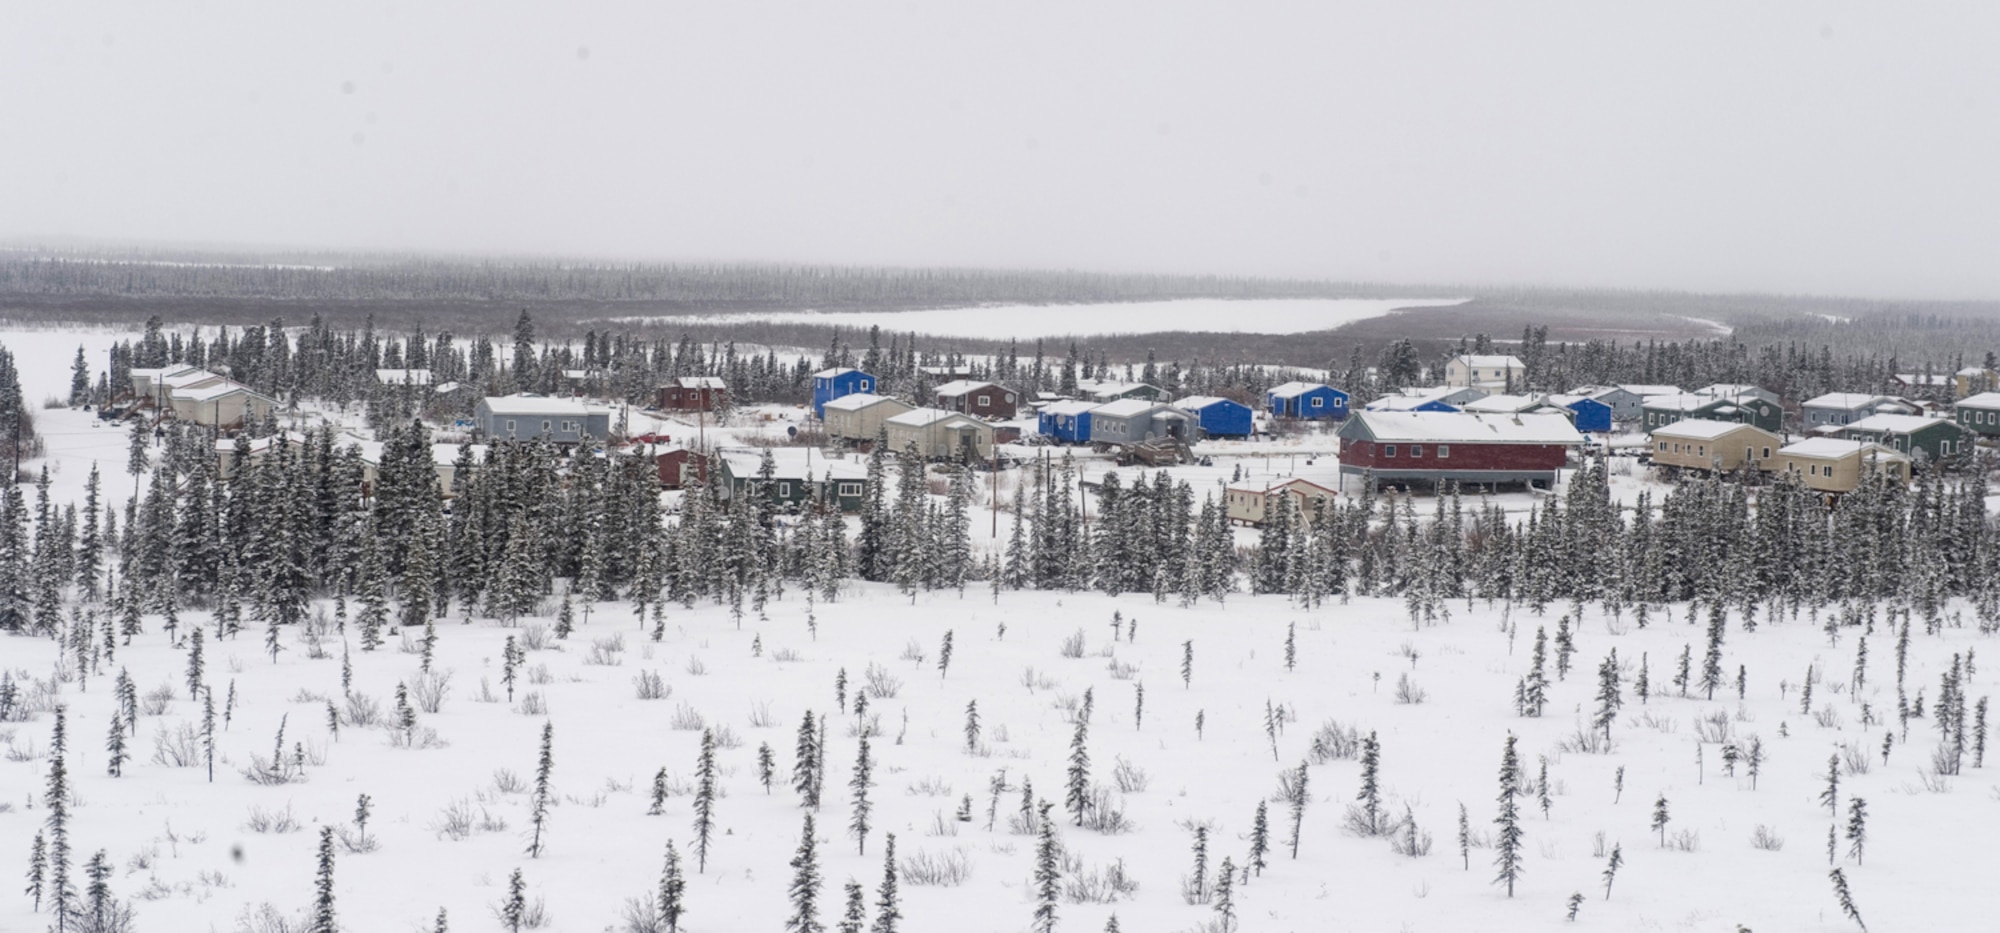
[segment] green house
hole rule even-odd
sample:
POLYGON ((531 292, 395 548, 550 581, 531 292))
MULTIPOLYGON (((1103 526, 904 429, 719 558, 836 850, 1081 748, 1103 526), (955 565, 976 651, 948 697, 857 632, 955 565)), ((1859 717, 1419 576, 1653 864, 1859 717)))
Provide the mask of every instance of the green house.
POLYGON ((1961 427, 1982 437, 2000 437, 2000 392, 1983 392, 1963 399, 1954 406, 1953 420, 1961 427))
POLYGON ((1701 420, 1734 422, 1752 425, 1766 431, 1777 433, 1783 430, 1783 407, 1778 403, 1754 394, 1724 397, 1701 394, 1645 397, 1641 407, 1641 428, 1648 433, 1684 420, 1701 420))
POLYGON ((1905 415, 1875 415, 1847 425, 1838 432, 1840 437, 1876 443, 1910 456, 1915 461, 1937 461, 1970 453, 1976 436, 1955 420, 1905 415))
POLYGON ((763 476, 766 451, 748 450, 728 451, 721 454, 719 475, 723 480, 725 498, 761 492, 785 511, 804 511, 817 500, 834 503, 843 513, 858 512, 863 504, 867 474, 865 466, 852 461, 830 458, 810 448, 775 448, 767 451, 771 458, 769 476, 763 476))

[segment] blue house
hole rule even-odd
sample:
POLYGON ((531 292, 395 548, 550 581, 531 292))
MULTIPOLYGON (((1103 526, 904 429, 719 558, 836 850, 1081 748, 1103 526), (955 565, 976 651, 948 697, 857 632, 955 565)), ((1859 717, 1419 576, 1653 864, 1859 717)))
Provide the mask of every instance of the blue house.
POLYGON ((1175 403, 1175 407, 1194 414, 1203 433, 1208 436, 1219 437, 1244 437, 1250 435, 1253 429, 1253 411, 1247 406, 1225 398, 1206 396, 1189 396, 1175 403))
POLYGON ((1270 389, 1266 397, 1268 409, 1273 416, 1287 418, 1344 420, 1349 415, 1349 397, 1346 393, 1322 384, 1299 382, 1290 382, 1270 389))
POLYGON ((1042 435, 1063 443, 1084 443, 1089 439, 1090 421, 1090 411, 1098 406, 1095 402, 1070 400, 1052 403, 1042 407, 1038 416, 1038 432, 1042 435))
POLYGON ((1614 416, 1612 405, 1595 397, 1574 395, 1551 395, 1546 398, 1549 403, 1562 406, 1573 412, 1573 423, 1580 433, 1611 432, 1614 416))
POLYGON ((813 376, 813 410, 816 417, 824 417, 824 404, 834 399, 853 394, 874 392, 878 381, 871 375, 854 368, 832 368, 816 372, 813 376))

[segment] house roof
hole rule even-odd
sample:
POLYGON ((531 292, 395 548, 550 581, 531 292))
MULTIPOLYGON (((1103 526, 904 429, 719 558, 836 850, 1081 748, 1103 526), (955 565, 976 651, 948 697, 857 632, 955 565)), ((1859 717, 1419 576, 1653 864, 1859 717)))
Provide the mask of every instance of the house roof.
POLYGON ((1092 411, 1100 407, 1099 403, 1080 400, 1063 400, 1044 405, 1041 410, 1042 414, 1065 415, 1076 415, 1092 411))
POLYGON ((908 427, 927 427, 942 421, 957 419, 972 425, 983 425, 982 422, 958 412, 945 409, 924 407, 911 409, 886 419, 888 423, 908 427))
POLYGON ((1676 395, 1683 394, 1683 390, 1679 386, 1659 384, 1621 384, 1616 387, 1642 397, 1665 395, 1676 395))
POLYGON ((1885 396, 1863 393, 1835 392, 1824 394, 1801 403, 1803 407, 1830 408, 1845 410, 1850 410, 1868 407, 1879 401, 1886 400, 1885 396))
POLYGON ((2000 409, 2000 392, 1983 392, 1966 397, 1955 404, 1959 407, 1967 407, 1985 409, 2000 409))
POLYGON ((182 388, 176 388, 170 393, 173 400, 181 401, 206 402, 237 394, 244 394, 269 401, 275 402, 275 400, 244 385, 232 381, 219 379, 219 381, 182 388))
POLYGON ((1716 403, 1718 399, 1710 396, 1697 394, 1679 394, 1673 395, 1645 397, 1642 402, 1642 408, 1662 410, 1693 411, 1716 403))
POLYGON ((588 406, 577 400, 531 395, 510 395, 495 397, 490 396, 482 401, 492 413, 502 415, 567 415, 582 416, 588 413, 588 406))
POLYGON ((1391 395, 1366 403, 1364 409, 1371 411, 1413 411, 1424 405, 1435 403, 1446 404, 1436 397, 1429 395, 1419 396, 1391 395))
POLYGON ((825 403, 823 408, 840 411, 858 411, 885 402, 893 402, 906 408, 912 407, 896 398, 867 393, 854 393, 830 400, 825 403))
POLYGON ((1653 430, 1652 435, 1694 440, 1712 440, 1727 436, 1742 430, 1750 430, 1765 434, 1770 433, 1749 424, 1736 422, 1695 419, 1686 419, 1653 430))
POLYGON ((1951 384, 1952 378, 1949 374, 1897 373, 1895 378, 1907 384, 1916 385, 1945 386, 1951 384))
POLYGON ((1914 415, 1878 414, 1856 421, 1846 426, 1849 431, 1868 431, 1901 434, 1911 433, 1937 425, 1953 423, 1943 419, 1914 415))
POLYGON ((722 390, 727 388, 725 381, 721 377, 711 376, 685 376, 675 378, 675 385, 680 388, 689 389, 711 389, 722 390))
POLYGON ((1866 451, 1872 451, 1873 455, 1882 459, 1909 460, 1906 455, 1875 443, 1847 439, 1820 437, 1802 441, 1783 447, 1778 451, 1782 455, 1812 459, 1842 459, 1866 451))
POLYGON ((995 383, 979 380, 959 379, 937 386, 934 390, 934 394, 941 397, 956 397, 966 395, 983 388, 1002 388, 995 383))
POLYGON ((1510 413, 1526 411, 1543 406, 1543 399, 1537 396, 1496 394, 1468 402, 1460 406, 1464 411, 1487 413, 1510 413))
POLYGON ((1314 383, 1298 381, 1293 381, 1271 388, 1267 394, 1271 397, 1286 398, 1293 398, 1312 391, 1331 388, 1321 383, 1314 383))
MULTIPOLYGON (((792 480, 808 479, 815 481, 829 478, 835 481, 864 481, 868 472, 863 465, 844 460, 830 459, 807 448, 768 448, 774 460, 774 478, 792 480)), ((756 477, 761 465, 763 450, 731 450, 722 452, 719 456, 728 472, 736 477, 756 477)))
POLYGON ((1131 391, 1144 388, 1158 389, 1146 383, 1129 383, 1112 381, 1080 380, 1078 384, 1078 392, 1101 399, 1110 399, 1131 391))
POLYGON ((1432 442, 1456 444, 1513 444, 1582 445, 1585 441, 1567 416, 1553 413, 1527 414, 1500 414, 1363 411, 1342 428, 1343 437, 1353 428, 1363 430, 1375 440, 1393 442, 1432 442))
POLYGON ((867 375, 860 370, 850 367, 837 367, 822 370, 814 373, 813 378, 831 378, 851 373, 867 375))
POLYGON ((1981 366, 1972 366, 1959 369, 1955 375, 1971 377, 1982 377, 1988 374, 1988 370, 1981 366))
POLYGON ((1248 480, 1227 484, 1224 488, 1229 491, 1266 495, 1298 485, 1308 486, 1330 495, 1338 495, 1336 489, 1325 484, 1301 477, 1288 477, 1286 478, 1274 478, 1267 482, 1248 480))
POLYGON ((1185 397, 1173 403, 1173 406, 1186 410, 1193 411, 1203 409, 1221 403, 1235 404, 1241 407, 1248 408, 1233 400, 1218 397, 1194 395, 1185 397))
POLYGON ((1516 357, 1511 355, 1472 355, 1468 354, 1455 356, 1454 360, 1462 362, 1471 367, 1502 367, 1523 368, 1524 364, 1516 357))
POLYGON ((1171 411, 1172 407, 1161 403, 1140 399, 1120 399, 1099 405, 1093 410, 1093 414, 1114 417, 1131 417, 1151 412, 1157 409, 1167 409, 1171 411))

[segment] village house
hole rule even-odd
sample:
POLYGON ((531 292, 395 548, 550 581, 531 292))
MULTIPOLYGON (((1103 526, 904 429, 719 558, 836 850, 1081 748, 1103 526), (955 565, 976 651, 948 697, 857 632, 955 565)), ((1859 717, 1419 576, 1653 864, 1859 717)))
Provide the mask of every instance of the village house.
POLYGON ((1765 466, 1774 472, 1794 475, 1808 488, 1829 493, 1845 493, 1855 490, 1864 476, 1876 471, 1887 473, 1906 485, 1911 475, 1911 459, 1905 455, 1879 444, 1839 438, 1816 437, 1780 448, 1775 460, 1765 466))
POLYGON ((1445 384, 1455 387, 1472 387, 1503 392, 1524 387, 1525 365, 1517 358, 1510 355, 1458 355, 1447 360, 1445 384))
MULTIPOLYGON (((1636 420, 1640 414, 1640 404, 1644 397, 1621 386, 1602 386, 1588 385, 1574 388, 1564 397, 1581 399, 1589 398, 1609 408, 1611 419, 1615 422, 1636 420)), ((1668 394, 1678 393, 1678 390, 1669 390, 1668 394)))
POLYGON ((656 388, 655 406, 662 411, 675 412, 715 412, 728 408, 729 396, 726 383, 722 378, 713 376, 683 376, 656 388))
POLYGON ((1487 396, 1487 392, 1481 388, 1443 386, 1439 387, 1408 387, 1372 401, 1363 406, 1368 410, 1381 411, 1415 411, 1448 413, 1460 411, 1463 405, 1487 396))
POLYGON ((1656 429, 1650 436, 1650 454, 1653 465, 1714 472, 1731 472, 1747 465, 1756 470, 1771 461, 1776 450, 1784 444, 1784 437, 1745 423, 1688 419, 1656 429))
POLYGON ((1961 369, 1954 374, 1953 381, 1954 397, 1963 398, 1984 392, 2000 391, 2000 372, 1983 366, 1972 366, 1961 369))
POLYGON ((1090 410, 1087 439, 1093 444, 1132 445, 1165 439, 1193 442, 1198 429, 1193 416, 1170 405, 1134 398, 1105 403, 1090 410))
POLYGON ((813 373, 813 388, 812 403, 814 416, 824 418, 824 404, 834 399, 853 394, 874 392, 878 381, 872 375, 850 367, 836 367, 813 373))
POLYGON ((1187 396, 1175 402, 1174 407, 1194 415, 1203 435, 1213 437, 1247 437, 1254 431, 1254 414, 1248 406, 1230 399, 1211 396, 1187 396))
POLYGON ((1891 382, 1899 389, 1905 391, 1906 397, 1947 400, 1954 397, 1955 381, 1953 375, 1938 373, 1896 373, 1891 378, 1891 382))
POLYGON ((856 393, 829 400, 824 406, 822 420, 825 433, 832 438, 855 442, 871 442, 877 439, 887 419, 912 410, 914 406, 895 398, 866 393, 856 393))
POLYGON ((1758 399, 1778 405, 1782 401, 1776 392, 1753 384, 1714 384, 1695 390, 1693 394, 1733 400, 1758 399))
POLYGON ((918 457, 927 460, 990 460, 994 452, 994 427, 987 422, 963 413, 940 408, 917 408, 888 417, 884 422, 890 451, 900 454, 914 448, 918 457))
POLYGON ((1267 409, 1273 417, 1315 420, 1344 420, 1350 412, 1350 399, 1347 393, 1323 384, 1293 381, 1271 388, 1266 394, 1267 409))
POLYGON ((1752 395, 1726 397, 1697 393, 1671 396, 1655 396, 1646 398, 1642 404, 1641 429, 1649 433, 1661 427, 1689 419, 1749 423, 1770 432, 1782 432, 1784 411, 1777 402, 1752 395))
POLYGON ((1263 524, 1269 515, 1278 508, 1283 497, 1290 496, 1300 515, 1310 516, 1331 506, 1339 494, 1332 488, 1305 478, 1290 478, 1264 482, 1255 481, 1232 483, 1224 489, 1227 518, 1234 524, 1256 526, 1263 524))
POLYGON ((1344 479, 1348 475, 1366 477, 1370 481, 1416 481, 1434 485, 1448 481, 1485 486, 1513 483, 1553 485, 1571 452, 1586 442, 1567 417, 1558 414, 1486 415, 1463 413, 1363 411, 1340 427, 1340 469, 1344 479))
POLYGON ((1808 431, 1831 425, 1846 425, 1876 414, 1914 415, 1919 413, 1917 406, 1898 398, 1873 394, 1836 392, 1824 394, 1801 403, 1801 426, 1808 431))
POLYGON ((1137 399, 1155 401, 1162 399, 1166 393, 1158 387, 1143 383, 1132 383, 1109 380, 1086 380, 1078 380, 1077 391, 1079 398, 1101 403, 1125 399, 1137 399))
POLYGON ((722 481, 719 491, 724 499, 760 492, 783 511, 803 511, 817 501, 831 504, 844 513, 858 512, 863 504, 867 475, 866 466, 848 460, 830 459, 809 448, 771 448, 764 450, 729 450, 718 455, 718 477, 722 481), (759 476, 766 452, 771 455, 773 470, 768 482, 759 476))
POLYGON ((1009 421, 1017 416, 1018 409, 1017 394, 1012 390, 991 382, 961 379, 939 385, 933 392, 936 407, 980 418, 1009 421))
POLYGON ((1545 396, 1545 401, 1550 405, 1566 409, 1578 430, 1585 433, 1603 433, 1612 431, 1615 420, 1614 412, 1610 404, 1596 397, 1585 395, 1566 394, 1545 396))
POLYGON ((542 440, 561 445, 569 445, 606 440, 610 435, 610 411, 578 400, 521 394, 484 398, 475 407, 475 430, 486 439, 493 442, 542 440))
POLYGON ((659 484, 664 489, 679 489, 700 483, 707 475, 708 458, 679 444, 650 448, 649 454, 654 461, 659 484))
POLYGON ((279 406, 277 400, 231 380, 219 379, 187 387, 169 389, 171 409, 176 420, 226 430, 235 430, 266 418, 279 406))
POLYGON ((1090 423, 1090 413, 1098 407, 1097 403, 1078 400, 1063 400, 1042 405, 1037 416, 1037 430, 1041 435, 1063 443, 1082 443, 1088 440, 1090 423))
POLYGON ((2000 437, 2000 392, 1983 392, 1961 399, 1953 408, 1953 418, 1963 428, 1983 437, 2000 437))
POLYGON ((1871 416, 1847 425, 1839 430, 1838 436, 1848 439, 1877 443, 1909 456, 1916 462, 1933 462, 1971 452, 1975 434, 1949 419, 1887 414, 1871 416))

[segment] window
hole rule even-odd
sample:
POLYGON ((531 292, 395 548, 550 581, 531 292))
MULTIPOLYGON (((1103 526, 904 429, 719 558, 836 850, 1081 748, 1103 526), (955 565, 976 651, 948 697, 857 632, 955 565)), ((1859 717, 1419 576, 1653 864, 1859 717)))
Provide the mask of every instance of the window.
POLYGON ((1768 446, 1763 448, 1762 459, 1769 460, 1772 455, 1772 449, 1768 446))
POLYGON ((1448 458, 1449 454, 1449 445, 1439 445, 1437 449, 1437 456, 1441 459, 1448 458))
POLYGON ((837 495, 844 497, 857 497, 862 495, 863 484, 856 482, 842 482, 837 485, 837 495))
POLYGON ((1394 444, 1384 446, 1384 458, 1392 458, 1396 456, 1396 448, 1394 444))
POLYGON ((1311 400, 1311 407, 1318 408, 1323 407, 1324 403, 1324 399, 1316 397, 1311 400))
POLYGON ((858 383, 859 391, 864 392, 870 391, 870 384, 868 380, 862 380, 858 383))
POLYGON ((1413 458, 1420 458, 1423 454, 1423 449, 1421 445, 1411 445, 1410 450, 1410 456, 1413 458))
POLYGON ((546 419, 541 422, 541 431, 546 434, 551 431, 552 422, 546 419))
POLYGON ((1668 448, 1668 442, 1662 441, 1657 443, 1659 452, 1667 452, 1668 448))
POLYGON ((511 436, 516 430, 516 422, 513 418, 506 421, 506 430, 511 436))
POLYGON ((981 395, 976 397, 976 404, 980 406, 986 406, 990 404, 990 397, 986 395, 981 395))
POLYGON ((782 481, 778 483, 778 494, 780 498, 789 498, 791 495, 791 481, 782 481))

